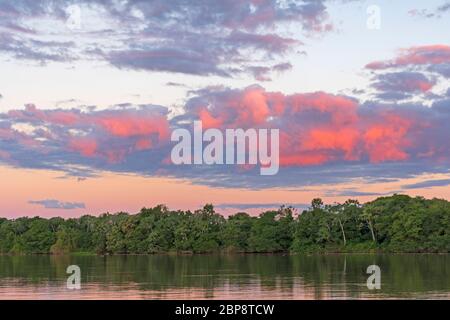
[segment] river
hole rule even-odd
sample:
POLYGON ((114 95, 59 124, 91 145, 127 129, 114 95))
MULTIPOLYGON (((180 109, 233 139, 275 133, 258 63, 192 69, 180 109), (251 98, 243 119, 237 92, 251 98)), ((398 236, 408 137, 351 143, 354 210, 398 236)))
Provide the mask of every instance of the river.
POLYGON ((164 255, 94 256, 0 256, 0 299, 399 299, 450 299, 450 255, 423 254, 341 255, 236 255, 200 255, 186 256, 164 255), (380 267, 380 289, 369 290, 366 283, 369 276, 366 272, 369 265, 376 265, 380 267), (80 289, 68 289, 66 268, 73 264, 80 268, 80 289))

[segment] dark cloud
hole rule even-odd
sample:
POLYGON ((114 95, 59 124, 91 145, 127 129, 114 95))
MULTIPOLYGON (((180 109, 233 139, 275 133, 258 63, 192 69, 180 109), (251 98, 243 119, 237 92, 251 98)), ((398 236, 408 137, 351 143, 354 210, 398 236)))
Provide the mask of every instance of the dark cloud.
POLYGON ((445 118, 445 114, 450 114, 450 96, 448 92, 447 93, 447 97, 449 98, 446 98, 434 101, 432 105, 434 110, 438 111, 439 113, 444 115, 445 118))
POLYGON ((441 63, 443 64, 431 65, 428 69, 428 71, 436 73, 446 78, 450 78, 450 63, 441 63))
POLYGON ((289 63, 281 63, 276 65, 267 67, 268 66, 253 66, 247 67, 247 70, 254 76, 255 80, 262 81, 271 81, 271 75, 275 72, 284 72, 288 70, 292 69, 292 65, 289 63))
POLYGON ((75 53, 70 50, 75 46, 73 42, 65 41, 67 42, 44 41, 29 39, 0 33, 0 52, 8 54, 17 59, 24 60, 29 60, 36 61, 40 63, 46 63, 51 61, 56 62, 67 62, 75 59, 75 53))
POLYGON ((395 92, 389 91, 387 92, 377 93, 376 96, 377 99, 385 101, 396 101, 403 100, 407 99, 411 97, 411 94, 406 93, 402 92, 395 92))
POLYGON ((399 55, 392 60, 382 61, 375 61, 366 65, 366 68, 373 70, 382 70, 403 67, 408 67, 433 66, 450 63, 450 46, 443 44, 438 44, 434 45, 418 46, 403 49, 401 50, 399 55))
POLYGON ((403 71, 393 72, 377 74, 375 75, 374 80, 371 86, 378 91, 374 96, 378 99, 386 101, 398 101, 408 99, 418 94, 429 94, 436 83, 436 79, 431 79, 419 72, 403 71))
POLYGON ((420 183, 410 184, 402 186, 403 189, 420 189, 434 187, 446 186, 450 185, 450 179, 441 179, 437 180, 430 180, 419 182, 420 183))
POLYGON ((446 3, 440 6, 439 6, 437 10, 440 12, 446 12, 450 11, 450 2, 446 2, 446 3))
POLYGON ((62 202, 58 200, 51 199, 48 199, 44 200, 37 200, 39 201, 30 200, 28 203, 36 205, 40 205, 47 209, 62 209, 66 210, 79 209, 84 209, 86 208, 84 203, 78 202, 62 202))
POLYGON ((371 196, 382 196, 392 194, 392 192, 383 193, 377 192, 366 192, 353 189, 345 189, 341 190, 326 190, 325 192, 325 196, 332 197, 352 197, 371 196))
POLYGON ((394 59, 383 61, 375 61, 366 65, 366 68, 372 70, 373 76, 373 80, 371 87, 375 89, 373 96, 380 100, 387 101, 399 101, 415 97, 429 100, 435 100, 441 98, 440 94, 433 93, 433 89, 442 83, 445 83, 450 76, 450 47, 447 45, 438 44, 434 45, 419 46, 401 49, 399 54, 394 59))
POLYGON ((116 67, 139 70, 175 72, 197 75, 216 75, 224 77, 230 77, 248 71, 253 75, 261 73, 253 71, 257 68, 264 69, 265 74, 275 68, 278 73, 289 69, 289 63, 280 63, 273 67, 246 67, 241 65, 253 62, 246 53, 250 50, 264 55, 265 60, 270 61, 276 56, 280 56, 301 43, 297 40, 286 38, 273 34, 259 34, 233 31, 229 34, 215 34, 205 35, 195 31, 183 31, 175 32, 173 40, 156 43, 152 40, 145 40, 129 49, 114 50, 100 53, 103 57, 116 67))
POLYGON ((436 8, 430 10, 428 9, 414 9, 409 11, 409 13, 413 16, 417 16, 427 18, 442 18, 444 14, 450 11, 450 2, 446 2, 436 8))
POLYGON ((152 71, 161 71, 182 73, 196 75, 216 75, 226 77, 231 77, 231 71, 218 67, 220 62, 219 57, 205 52, 195 51, 187 51, 182 48, 168 48, 154 49, 150 47, 136 50, 113 51, 105 54, 105 58, 115 66, 121 68, 152 71))
POLYGON ((306 209, 311 206, 309 205, 311 204, 299 203, 246 203, 225 203, 217 205, 214 207, 221 209, 237 209, 241 210, 256 209, 278 209, 282 206, 292 207, 298 209, 306 209))
POLYGON ((137 70, 171 72, 199 75, 236 76, 244 73, 255 74, 254 70, 246 67, 251 64, 262 61, 271 65, 278 64, 275 71, 280 72, 289 69, 283 55, 301 45, 301 41, 274 32, 286 24, 294 24, 306 34, 327 32, 332 29, 324 1, 318 0, 279 1, 275 0, 250 1, 246 2, 214 0, 210 1, 196 0, 189 1, 181 0, 127 1, 110 3, 100 0, 73 0, 66 2, 50 0, 37 1, 19 0, 0 3, 0 53, 16 58, 46 63, 52 61, 65 62, 80 59, 104 59, 116 67, 137 70), (81 30, 71 29, 68 23, 73 17, 68 9, 75 6, 79 9, 81 30), (83 20, 83 12, 95 11, 96 15, 89 21, 83 20), (31 19, 41 23, 30 24, 31 19))
POLYGON ((395 92, 402 93, 407 92, 411 93, 418 92, 425 92, 431 89, 434 85, 435 81, 428 78, 423 74, 418 72, 410 72, 405 71, 401 72, 397 72, 382 74, 376 76, 376 80, 373 84, 373 87, 380 91, 389 92, 395 92))

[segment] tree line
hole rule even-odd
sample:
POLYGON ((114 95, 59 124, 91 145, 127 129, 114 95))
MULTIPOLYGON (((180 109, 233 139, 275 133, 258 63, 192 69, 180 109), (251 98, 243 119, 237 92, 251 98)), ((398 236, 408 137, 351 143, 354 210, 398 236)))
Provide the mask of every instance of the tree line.
POLYGON ((97 217, 86 215, 76 218, 65 219, 58 217, 47 219, 39 217, 23 217, 12 220, 0 218, 0 254, 65 254, 78 252, 104 254, 146 254, 175 252, 183 253, 238 252, 273 253, 278 252, 372 252, 376 251, 395 252, 450 252, 450 202, 442 199, 426 199, 422 197, 413 198, 406 195, 395 195, 388 197, 382 197, 362 205, 356 200, 348 200, 344 203, 325 204, 318 198, 313 200, 309 208, 298 213, 295 208, 282 206, 277 210, 266 211, 255 217, 241 211, 226 218, 216 212, 213 205, 209 204, 196 211, 172 211, 162 204, 152 208, 143 208, 139 213, 130 215, 124 212, 114 214, 106 213, 97 217))

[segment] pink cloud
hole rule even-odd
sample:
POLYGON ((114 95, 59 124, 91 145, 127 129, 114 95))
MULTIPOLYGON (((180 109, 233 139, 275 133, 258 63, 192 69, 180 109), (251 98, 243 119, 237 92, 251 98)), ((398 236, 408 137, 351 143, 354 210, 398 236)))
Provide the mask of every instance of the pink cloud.
POLYGON ((11 155, 9 152, 4 151, 0 150, 0 158, 5 159, 10 159, 11 155))
POLYGON ((317 165, 333 162, 347 162, 368 161, 374 163, 389 161, 403 161, 409 159, 415 143, 424 145, 425 141, 414 141, 411 136, 420 132, 424 125, 412 111, 408 113, 382 108, 371 110, 364 108, 353 98, 321 92, 287 95, 277 92, 267 92, 263 88, 254 86, 241 90, 230 90, 212 94, 206 98, 215 103, 207 109, 203 107, 198 108, 192 107, 193 112, 209 127, 234 128, 246 128, 259 127, 280 129, 280 164, 286 166, 302 166, 317 165))
POLYGON ((394 114, 387 114, 381 119, 384 121, 372 124, 365 130, 363 138, 365 143, 365 147, 369 155, 370 161, 374 163, 377 163, 385 161, 400 161, 408 159, 410 155, 404 150, 413 143, 407 137, 408 131, 413 129, 413 121, 410 119, 406 119, 394 114))
POLYGON ((162 139, 167 139, 169 132, 168 124, 164 116, 152 116, 144 117, 137 115, 118 114, 117 115, 93 117, 92 121, 101 126, 112 135, 120 137, 125 137, 144 136, 153 134, 157 134, 162 139))
POLYGON ((367 64, 366 68, 374 70, 384 69, 412 65, 439 64, 446 63, 450 63, 450 46, 438 44, 436 45, 417 46, 401 50, 399 55, 395 59, 386 61, 377 61, 367 64))
POLYGON ((92 157, 96 154, 97 148, 97 143, 94 139, 84 138, 75 138, 69 141, 69 149, 78 152, 84 156, 88 157, 92 157))
POLYGON ((95 158, 94 166, 112 167, 120 164, 120 170, 143 170, 150 166, 156 171, 170 166, 170 126, 189 126, 185 121, 203 120, 203 128, 218 128, 223 130, 229 128, 272 128, 280 130, 280 165, 286 167, 296 167, 348 163, 361 164, 417 160, 448 161, 450 152, 443 139, 447 136, 448 128, 445 119, 446 114, 440 103, 433 107, 394 104, 389 106, 376 101, 362 104, 352 97, 321 92, 287 94, 267 91, 258 85, 241 89, 208 88, 201 91, 187 102, 182 124, 166 118, 166 113, 154 108, 118 109, 83 112, 79 110, 47 110, 29 106, 24 110, 13 110, 2 117, 4 122, 0 129, 0 140, 9 156, 6 162, 23 161, 23 154, 49 154, 55 159, 84 164, 95 158), (10 127, 14 123, 26 123, 35 127, 33 132, 20 132, 10 127))
POLYGON ((96 157, 104 158, 109 162, 117 163, 121 161, 128 155, 136 151, 147 150, 167 142, 169 138, 169 123, 164 114, 147 109, 123 109, 83 112, 77 109, 63 110, 59 109, 53 110, 40 109, 31 104, 26 106, 24 110, 12 110, 7 113, 8 118, 15 122, 27 123, 32 126, 46 127, 46 131, 41 129, 36 132, 29 134, 19 132, 10 128, 0 128, 0 138, 17 140, 23 146, 40 146, 44 144, 55 144, 68 150, 89 158, 96 157))
POLYGON ((28 104, 25 106, 25 110, 12 110, 7 113, 12 118, 23 120, 27 120, 34 121, 39 120, 43 122, 60 125, 73 125, 77 122, 81 120, 79 111, 69 110, 62 110, 46 111, 38 109, 34 104, 28 104))

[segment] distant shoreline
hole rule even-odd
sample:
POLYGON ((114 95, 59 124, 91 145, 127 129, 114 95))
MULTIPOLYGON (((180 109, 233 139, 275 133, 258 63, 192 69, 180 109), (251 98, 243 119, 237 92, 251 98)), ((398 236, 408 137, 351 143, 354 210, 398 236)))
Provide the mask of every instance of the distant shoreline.
POLYGON ((328 256, 335 255, 339 256, 344 255, 450 255, 450 252, 400 252, 384 251, 380 250, 380 251, 365 252, 359 251, 343 251, 339 252, 333 251, 311 252, 234 252, 214 252, 192 253, 161 252, 155 253, 121 253, 109 254, 87 253, 79 253, 75 252, 62 254, 42 253, 30 253, 22 254, 0 253, 0 257, 4 256, 15 257, 40 256, 57 257, 65 257, 69 256, 82 257, 109 257, 132 256, 168 256, 179 257, 202 256, 282 256, 328 256))
POLYGON ((299 213, 295 208, 282 206, 277 210, 264 211, 257 217, 241 212, 225 217, 216 212, 213 205, 209 204, 194 212, 168 209, 164 204, 151 208, 143 208, 138 214, 119 213, 66 219, 58 218, 18 218, 14 220, 0 218, 0 253, 13 254, 47 254, 62 255, 73 253, 81 255, 150 254, 185 255, 214 253, 225 254, 292 254, 385 253, 450 253, 450 202, 442 199, 413 198, 406 195, 386 196, 361 205, 357 200, 350 199, 342 203, 326 204, 319 198, 313 199, 310 208, 299 213))

